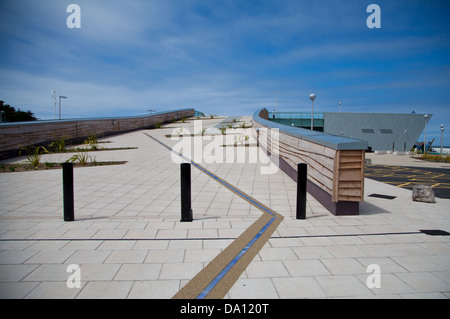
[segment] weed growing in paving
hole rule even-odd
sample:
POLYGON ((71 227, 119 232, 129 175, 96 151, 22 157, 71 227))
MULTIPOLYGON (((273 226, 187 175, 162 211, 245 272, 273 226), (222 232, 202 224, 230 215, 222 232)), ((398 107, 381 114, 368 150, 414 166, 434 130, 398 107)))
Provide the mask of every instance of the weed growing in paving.
POLYGON ((36 168, 38 167, 40 163, 41 155, 44 153, 49 153, 47 149, 45 147, 41 146, 28 146, 30 147, 21 148, 23 149, 19 152, 19 156, 20 156, 22 151, 25 150, 27 154, 27 160, 22 164, 29 164, 31 167, 36 168))
POLYGON ((93 161, 92 156, 88 155, 87 151, 81 151, 81 149, 78 153, 69 158, 66 162, 70 162, 74 163, 77 162, 82 165, 85 165, 90 161, 88 160, 93 161))
POLYGON ((223 126, 222 126, 218 129, 220 130, 222 135, 225 135, 226 133, 227 127, 223 126))
POLYGON ((48 147, 50 149, 54 149, 58 152, 65 152, 66 150, 67 141, 69 138, 69 136, 62 136, 49 144, 48 147))

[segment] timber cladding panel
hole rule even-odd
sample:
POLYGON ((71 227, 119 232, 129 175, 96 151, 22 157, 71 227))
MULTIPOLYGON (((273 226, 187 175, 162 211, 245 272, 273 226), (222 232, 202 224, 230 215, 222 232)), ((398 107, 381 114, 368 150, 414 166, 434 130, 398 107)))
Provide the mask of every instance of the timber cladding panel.
POLYGON ((271 131, 257 125, 256 126, 260 128, 259 133, 259 144, 272 154, 277 155, 291 166, 296 171, 298 163, 306 163, 308 166, 308 179, 312 181, 331 195, 333 190, 334 169, 336 150, 328 149, 322 146, 287 135, 279 133, 278 145, 275 147, 275 137, 271 136, 271 131))
POLYGON ((337 152, 336 156, 334 174, 333 201, 363 201, 364 195, 364 168, 365 152, 362 150, 342 150, 337 152))
POLYGON ((194 109, 186 109, 154 114, 149 116, 131 117, 106 118, 90 119, 81 119, 53 121, 44 121, 13 123, 9 123, 0 125, 0 152, 19 150, 25 146, 44 144, 62 137, 67 137, 70 139, 81 139, 93 134, 103 134, 108 135, 121 133, 134 130, 148 128, 156 124, 193 116, 194 114, 194 109))
MULTIPOLYGON (((278 157, 280 161, 280 167, 295 180, 298 163, 306 163, 308 167, 308 186, 308 191, 326 207, 334 214, 338 215, 353 214, 357 213, 358 203, 364 200, 364 172, 365 152, 364 143, 361 144, 361 149, 355 149, 354 144, 350 145, 351 149, 346 149, 340 144, 335 147, 329 143, 320 144, 315 142, 319 137, 312 141, 305 139, 304 136, 292 134, 293 127, 285 131, 281 128, 271 127, 270 121, 260 121, 257 117, 254 123, 254 134, 258 139, 258 144, 269 153, 278 157)), ((322 138, 326 141, 335 137, 324 134, 322 138)), ((262 113, 260 118, 264 118, 266 114, 262 113)))

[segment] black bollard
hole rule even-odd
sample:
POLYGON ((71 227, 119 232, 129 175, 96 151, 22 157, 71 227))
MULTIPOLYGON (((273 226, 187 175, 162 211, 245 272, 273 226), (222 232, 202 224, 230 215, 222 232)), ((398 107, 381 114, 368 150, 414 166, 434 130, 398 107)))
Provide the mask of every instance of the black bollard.
POLYGON ((63 195, 64 217, 64 221, 74 221, 74 195, 73 172, 73 163, 65 162, 67 163, 63 163, 63 195))
POLYGON ((257 140, 257 147, 259 147, 259 141, 260 129, 258 128, 256 128, 257 140))
POLYGON ((306 219, 306 215, 307 193, 307 164, 303 163, 299 163, 301 164, 298 164, 297 177, 297 205, 296 218, 299 219, 306 219))
POLYGON ((181 186, 181 222, 192 222, 193 218, 193 215, 191 207, 191 164, 187 163, 182 163, 180 167, 181 169, 181 178, 180 182, 181 186))

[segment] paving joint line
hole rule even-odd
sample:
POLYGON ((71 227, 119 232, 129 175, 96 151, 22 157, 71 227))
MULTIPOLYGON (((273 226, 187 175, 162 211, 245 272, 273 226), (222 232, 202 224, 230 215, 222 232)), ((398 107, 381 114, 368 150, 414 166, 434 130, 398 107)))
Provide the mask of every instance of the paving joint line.
MULTIPOLYGON (((16 239, 12 238, 0 239, 0 242, 17 241, 195 241, 202 240, 206 241, 223 240, 236 240, 236 237, 219 237, 215 238, 209 237, 197 237, 193 238, 40 238, 28 239, 18 238, 16 239)), ((281 239, 304 238, 318 238, 341 237, 353 237, 376 236, 406 235, 417 234, 425 234, 421 231, 410 231, 408 232, 398 232, 370 233, 342 234, 305 235, 281 236, 271 236, 270 239, 281 239)))

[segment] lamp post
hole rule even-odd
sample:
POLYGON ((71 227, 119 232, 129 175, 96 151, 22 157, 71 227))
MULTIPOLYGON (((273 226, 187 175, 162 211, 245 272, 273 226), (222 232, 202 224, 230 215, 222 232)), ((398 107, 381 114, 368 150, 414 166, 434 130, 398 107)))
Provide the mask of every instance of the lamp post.
POLYGON ((312 131, 314 127, 313 122, 314 118, 313 120, 314 110, 314 100, 316 99, 316 95, 313 93, 311 94, 310 94, 309 98, 311 99, 312 103, 311 120, 311 131, 312 131))
POLYGON ((425 114, 427 115, 424 115, 425 122, 424 135, 424 153, 426 156, 426 130, 427 120, 429 116, 430 115, 425 114))
POLYGON ((53 90, 51 90, 52 96, 53 101, 54 99, 54 115, 56 121, 57 111, 57 103, 56 94, 57 92, 53 90))
POLYGON ((61 98, 67 99, 67 97, 65 96, 59 96, 59 120, 61 120, 61 98))
POLYGON ((276 95, 276 112, 278 112, 278 94, 281 92, 279 91, 274 91, 273 93, 277 94, 276 95))
POLYGON ((440 154, 442 157, 443 149, 443 136, 444 128, 444 124, 441 124, 441 143, 440 154))

